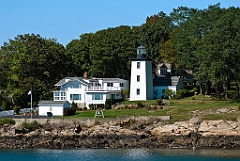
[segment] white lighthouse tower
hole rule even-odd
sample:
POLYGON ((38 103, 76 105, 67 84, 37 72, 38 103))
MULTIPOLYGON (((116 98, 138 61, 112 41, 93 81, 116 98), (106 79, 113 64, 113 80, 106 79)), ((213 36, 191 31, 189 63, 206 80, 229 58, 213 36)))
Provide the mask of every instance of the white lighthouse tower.
POLYGON ((130 90, 130 101, 143 100, 152 100, 153 98, 153 82, 152 65, 152 61, 151 59, 147 59, 146 54, 146 48, 143 46, 141 46, 137 48, 137 58, 131 58, 131 71, 130 90))

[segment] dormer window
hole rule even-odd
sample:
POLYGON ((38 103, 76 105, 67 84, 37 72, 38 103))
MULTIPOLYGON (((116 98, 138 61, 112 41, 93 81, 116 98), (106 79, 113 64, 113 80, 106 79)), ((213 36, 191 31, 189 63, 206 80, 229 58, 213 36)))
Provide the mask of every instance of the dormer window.
POLYGON ((166 69, 161 69, 161 75, 166 75, 166 69))

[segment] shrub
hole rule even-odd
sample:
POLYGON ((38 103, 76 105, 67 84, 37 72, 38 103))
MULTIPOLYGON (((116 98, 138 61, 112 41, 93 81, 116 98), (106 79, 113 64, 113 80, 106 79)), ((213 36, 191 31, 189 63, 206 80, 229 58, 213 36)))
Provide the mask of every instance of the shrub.
POLYGON ((174 93, 174 91, 170 89, 166 89, 164 92, 164 95, 167 97, 165 99, 169 98, 173 98, 172 97, 174 93))
POLYGON ((172 96, 174 97, 172 98, 177 99, 181 99, 181 95, 177 94, 176 94, 172 96))
POLYGON ((235 99, 236 97, 236 91, 234 90, 229 90, 228 93, 228 98, 230 98, 235 99))
POLYGON ((142 102, 137 102, 137 107, 144 107, 144 106, 142 102))
POLYGON ((122 90, 121 93, 123 100, 126 100, 128 96, 129 92, 128 90, 122 90))
POLYGON ((20 110, 21 107, 17 106, 14 107, 14 112, 17 114, 19 114, 20 110))
POLYGON ((71 116, 75 115, 76 109, 77 108, 65 108, 64 111, 64 116, 71 116))
POLYGON ((157 99, 156 102, 157 105, 162 105, 163 103, 164 102, 160 99, 157 99))
POLYGON ((8 124, 12 125, 15 124, 15 120, 14 120, 10 118, 3 118, 5 119, 0 119, 0 127, 5 125, 8 124))
POLYGON ((104 106, 105 109, 111 109, 111 100, 107 99, 106 100, 104 106))
POLYGON ((74 100, 71 105, 71 108, 78 108, 78 106, 76 102, 75 104, 74 100))
POLYGON ((91 110, 96 110, 94 108, 94 104, 89 104, 90 111, 91 110))
POLYGON ((179 98, 179 99, 184 97, 187 91, 184 89, 180 89, 182 90, 177 90, 176 95, 177 95, 179 96, 175 96, 178 98, 179 98))
POLYGON ((23 127, 31 131, 33 131, 37 129, 41 126, 37 121, 32 121, 34 122, 23 122, 22 125, 23 127))
POLYGON ((83 110, 86 111, 87 109, 87 107, 83 107, 83 110))

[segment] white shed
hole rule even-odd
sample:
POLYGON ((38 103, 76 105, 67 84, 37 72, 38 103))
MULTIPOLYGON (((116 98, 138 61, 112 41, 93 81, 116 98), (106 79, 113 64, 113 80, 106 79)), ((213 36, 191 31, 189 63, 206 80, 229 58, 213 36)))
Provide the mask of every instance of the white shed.
POLYGON ((52 116, 63 116, 64 112, 65 107, 66 108, 70 108, 70 103, 67 101, 54 101, 48 100, 44 100, 42 101, 38 104, 39 108, 39 116, 48 116, 48 114, 52 114, 52 116))

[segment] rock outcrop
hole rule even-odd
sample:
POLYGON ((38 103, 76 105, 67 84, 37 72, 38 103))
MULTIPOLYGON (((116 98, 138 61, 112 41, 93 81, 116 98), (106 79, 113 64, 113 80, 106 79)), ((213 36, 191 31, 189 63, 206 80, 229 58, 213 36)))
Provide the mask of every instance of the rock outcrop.
POLYGON ((197 116, 188 121, 176 122, 172 124, 165 123, 167 122, 151 120, 151 122, 144 120, 133 120, 131 119, 118 121, 114 121, 88 125, 86 124, 73 124, 59 125, 55 124, 42 126, 38 130, 30 131, 20 126, 8 126, 6 125, 0 129, 0 148, 173 148, 177 147, 200 148, 240 148, 240 122, 217 120, 219 121, 200 121, 197 116))

